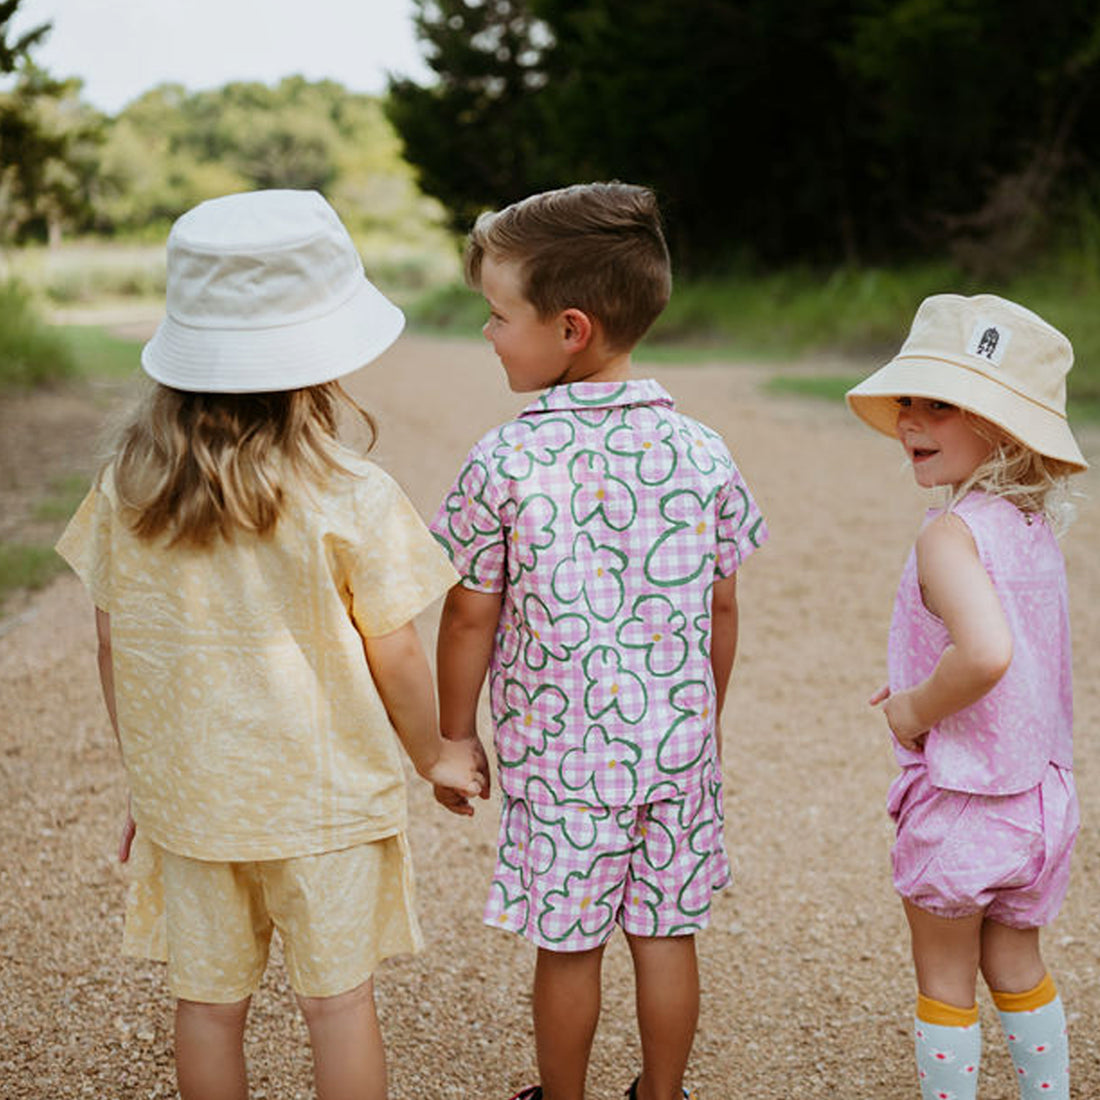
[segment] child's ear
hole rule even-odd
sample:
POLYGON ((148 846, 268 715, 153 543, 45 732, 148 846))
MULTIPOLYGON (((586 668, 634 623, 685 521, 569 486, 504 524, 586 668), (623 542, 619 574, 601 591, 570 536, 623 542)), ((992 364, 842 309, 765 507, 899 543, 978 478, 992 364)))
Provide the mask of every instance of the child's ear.
POLYGON ((569 308, 562 312, 560 317, 562 336, 568 352, 573 353, 583 351, 591 343, 595 330, 591 319, 584 311, 574 308, 569 308))

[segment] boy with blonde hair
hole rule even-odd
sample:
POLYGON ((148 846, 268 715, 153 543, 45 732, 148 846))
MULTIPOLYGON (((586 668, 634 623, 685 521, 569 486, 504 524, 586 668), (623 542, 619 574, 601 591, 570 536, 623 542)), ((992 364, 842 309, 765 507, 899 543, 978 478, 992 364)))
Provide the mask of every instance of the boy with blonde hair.
MULTIPOLYGON (((601 955, 617 922, 624 929, 634 962, 643 1064, 627 1095, 644 1100, 679 1098, 698 1017, 699 991, 694 933, 707 925, 711 895, 730 881, 724 842, 718 721, 737 643, 736 570, 767 535, 761 515, 719 435, 678 411, 656 381, 632 379, 631 351, 666 305, 672 281, 655 196, 644 187, 597 182, 539 194, 478 219, 469 239, 465 272, 491 308, 485 331, 515 392, 545 391, 516 418, 489 432, 473 447, 431 526, 461 577, 446 599, 439 639, 439 687, 443 736, 477 745, 476 704, 487 673, 504 812, 485 923, 521 934, 539 947, 534 980, 534 1025, 541 1082, 517 1092, 515 1100, 581 1100, 599 1011, 601 955)), ((439 801, 459 812, 474 812, 462 794, 437 788, 439 801)))

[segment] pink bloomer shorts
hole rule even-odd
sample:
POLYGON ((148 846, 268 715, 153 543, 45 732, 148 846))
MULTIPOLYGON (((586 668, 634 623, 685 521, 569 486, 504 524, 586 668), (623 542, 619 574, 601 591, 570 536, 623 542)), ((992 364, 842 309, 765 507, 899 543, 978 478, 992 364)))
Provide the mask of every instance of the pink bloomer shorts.
POLYGON ((540 947, 559 952, 583 951, 605 944, 617 924, 632 936, 664 936, 689 935, 707 926, 713 893, 730 883, 730 868, 724 844, 721 786, 706 784, 689 797, 634 806, 607 807, 566 800, 550 803, 517 799, 504 795, 496 866, 484 915, 484 923, 521 934, 540 947))
POLYGON ((1051 764, 1039 785, 1015 795, 991 796, 934 788, 923 765, 906 768, 891 786, 886 807, 896 823, 897 835, 892 855, 894 884, 898 893, 912 904, 943 918, 959 918, 982 912, 990 919, 1013 928, 1035 928, 1051 923, 1060 908, 1068 886, 1070 857, 1079 826, 1079 810, 1072 772, 1051 764))

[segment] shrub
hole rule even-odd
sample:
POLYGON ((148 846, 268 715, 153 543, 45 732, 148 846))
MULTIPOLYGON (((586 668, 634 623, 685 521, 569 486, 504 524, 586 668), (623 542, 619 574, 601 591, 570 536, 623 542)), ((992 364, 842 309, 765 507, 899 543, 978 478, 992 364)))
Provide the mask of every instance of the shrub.
POLYGON ((45 323, 34 308, 28 291, 16 280, 10 278, 0 283, 0 390, 32 387, 71 376, 75 371, 75 362, 68 343, 45 323))

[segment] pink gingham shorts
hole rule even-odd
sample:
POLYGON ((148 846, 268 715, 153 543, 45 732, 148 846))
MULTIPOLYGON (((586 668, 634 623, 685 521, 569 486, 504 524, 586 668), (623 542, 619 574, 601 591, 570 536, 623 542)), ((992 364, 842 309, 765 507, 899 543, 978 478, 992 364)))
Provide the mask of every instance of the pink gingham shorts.
POLYGON ((606 807, 565 800, 551 803, 522 800, 504 795, 496 868, 483 918, 486 924, 519 933, 540 947, 559 952, 583 951, 604 944, 618 923, 628 934, 648 937, 689 935, 707 926, 713 893, 730 883, 730 867, 724 844, 721 786, 713 783, 685 798, 624 807, 606 807))
POLYGON ((943 918, 960 918, 980 912, 998 923, 1020 929, 1041 927, 1053 921, 1065 897, 1069 878, 1070 857, 1079 826, 1079 811, 1072 771, 1050 764, 1039 785, 1016 795, 991 796, 940 789, 931 784, 924 766, 907 767, 891 785, 887 807, 898 828, 892 856, 894 885, 899 894, 915 905, 943 918))

